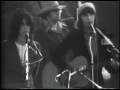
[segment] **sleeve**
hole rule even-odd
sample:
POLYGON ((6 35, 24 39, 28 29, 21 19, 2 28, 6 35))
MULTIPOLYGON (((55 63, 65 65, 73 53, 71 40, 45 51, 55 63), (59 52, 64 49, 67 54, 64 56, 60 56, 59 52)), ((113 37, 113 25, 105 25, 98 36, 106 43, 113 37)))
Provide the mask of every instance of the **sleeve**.
MULTIPOLYGON (((106 61, 107 60, 108 61, 109 59, 110 64, 109 62, 106 66, 105 64, 105 67, 108 71, 110 73, 118 73, 119 71, 119 70, 112 67, 111 65, 111 58, 113 58, 112 53, 107 50, 113 47, 110 47, 112 46, 107 43, 103 42, 103 40, 106 41, 100 34, 99 38, 100 36, 100 43, 99 41, 100 49, 101 49, 100 52, 101 53, 100 58, 101 61, 106 61)), ((102 31, 106 36, 107 37, 110 39, 113 37, 109 36, 109 34, 104 31, 106 30, 102 30, 102 31)))
POLYGON ((65 61, 64 56, 67 52, 68 51, 73 47, 75 38, 74 37, 73 35, 75 34, 72 32, 69 33, 69 34, 62 42, 55 50, 52 54, 51 57, 53 62, 57 67, 58 69, 59 67, 60 71, 64 70, 64 69, 67 65, 67 63, 65 61))

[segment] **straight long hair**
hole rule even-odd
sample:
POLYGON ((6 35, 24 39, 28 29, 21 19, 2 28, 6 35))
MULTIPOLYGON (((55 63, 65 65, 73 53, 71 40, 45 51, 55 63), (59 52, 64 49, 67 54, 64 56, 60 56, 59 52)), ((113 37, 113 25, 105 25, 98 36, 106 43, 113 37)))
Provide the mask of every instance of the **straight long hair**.
POLYGON ((83 33, 83 29, 84 27, 81 17, 83 15, 89 14, 88 13, 96 15, 95 16, 94 27, 97 27, 98 25, 98 19, 96 14, 93 10, 93 9, 89 7, 85 7, 87 8, 84 8, 81 12, 78 17, 79 18, 77 26, 79 31, 80 29, 83 33))
POLYGON ((29 34, 31 42, 33 38, 34 26, 34 21, 32 15, 25 10, 25 9, 20 8, 16 10, 13 15, 12 20, 10 24, 10 30, 8 38, 8 40, 13 41, 15 41, 18 37, 20 28, 23 22, 22 22, 24 18, 26 21, 27 25, 31 26, 30 27, 30 36, 29 34))

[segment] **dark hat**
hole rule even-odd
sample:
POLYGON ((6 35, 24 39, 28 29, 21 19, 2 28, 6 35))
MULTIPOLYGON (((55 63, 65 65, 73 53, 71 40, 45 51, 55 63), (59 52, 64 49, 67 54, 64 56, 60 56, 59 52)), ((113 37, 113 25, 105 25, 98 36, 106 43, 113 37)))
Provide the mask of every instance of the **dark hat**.
POLYGON ((58 5, 60 4, 56 1, 41 1, 41 6, 42 8, 38 14, 38 16, 39 16, 44 13, 48 11, 50 11, 56 9, 62 9, 66 7, 66 5, 58 5))

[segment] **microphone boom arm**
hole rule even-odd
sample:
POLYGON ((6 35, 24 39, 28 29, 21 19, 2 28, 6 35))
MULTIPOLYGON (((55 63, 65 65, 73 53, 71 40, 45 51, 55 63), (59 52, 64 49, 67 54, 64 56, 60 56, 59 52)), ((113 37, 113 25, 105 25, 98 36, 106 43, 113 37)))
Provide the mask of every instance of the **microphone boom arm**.
MULTIPOLYGON (((114 48, 115 48, 115 49, 119 54, 119 51, 112 42, 101 30, 97 29, 96 29, 105 40, 114 48)), ((93 26, 94 25, 91 25, 94 33, 95 30, 93 26)))

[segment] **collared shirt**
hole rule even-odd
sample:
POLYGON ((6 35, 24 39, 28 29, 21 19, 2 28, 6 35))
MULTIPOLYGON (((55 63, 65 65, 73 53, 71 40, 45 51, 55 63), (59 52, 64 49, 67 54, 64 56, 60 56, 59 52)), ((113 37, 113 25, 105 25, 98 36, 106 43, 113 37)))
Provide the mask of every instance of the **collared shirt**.
POLYGON ((26 46, 24 45, 25 46, 18 44, 20 43, 15 42, 16 46, 18 50, 21 61, 22 65, 25 65, 25 54, 26 46))
MULTIPOLYGON (((18 44, 20 43, 15 42, 16 46, 18 50, 21 61, 23 67, 25 68, 26 66, 25 57, 26 45, 23 45, 25 46, 18 44)), ((28 80, 30 80, 28 82, 30 86, 28 87, 33 88, 34 88, 32 75, 30 75, 28 80)))
POLYGON ((46 28, 46 32, 48 32, 49 30, 53 30, 52 31, 57 33, 61 33, 62 31, 63 26, 68 26, 63 22, 58 21, 54 26, 50 27, 50 25, 49 24, 46 28))

